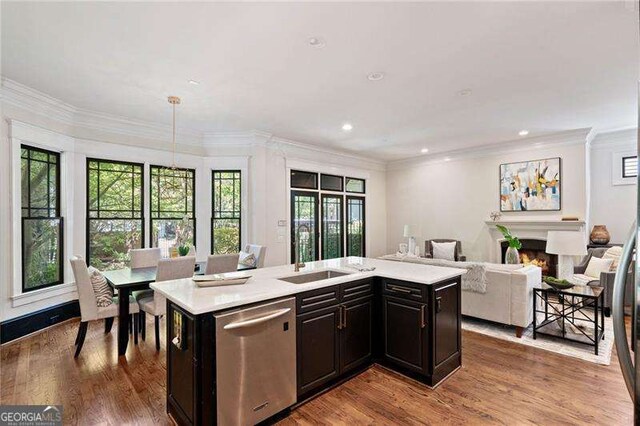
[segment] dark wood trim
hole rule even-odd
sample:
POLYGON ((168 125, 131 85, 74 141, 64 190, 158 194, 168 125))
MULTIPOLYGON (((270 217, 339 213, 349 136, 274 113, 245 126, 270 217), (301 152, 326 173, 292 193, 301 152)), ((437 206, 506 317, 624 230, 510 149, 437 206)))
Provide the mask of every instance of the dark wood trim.
POLYGON ((72 318, 80 317, 80 309, 78 299, 47 308, 12 319, 4 321, 0 324, 0 343, 4 344, 19 338, 41 330, 72 318))

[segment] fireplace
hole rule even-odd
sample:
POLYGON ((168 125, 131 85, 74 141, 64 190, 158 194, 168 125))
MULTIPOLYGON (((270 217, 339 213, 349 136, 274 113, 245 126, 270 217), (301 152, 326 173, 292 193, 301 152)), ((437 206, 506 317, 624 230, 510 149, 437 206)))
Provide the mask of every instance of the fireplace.
MULTIPOLYGON (((546 240, 534 239, 520 239, 523 247, 519 250, 521 262, 526 265, 532 264, 538 266, 542 269, 542 275, 556 276, 557 270, 558 259, 557 255, 545 253, 546 244, 546 240)), ((502 241, 501 243, 502 263, 504 263, 506 251, 508 247, 508 241, 502 241)))

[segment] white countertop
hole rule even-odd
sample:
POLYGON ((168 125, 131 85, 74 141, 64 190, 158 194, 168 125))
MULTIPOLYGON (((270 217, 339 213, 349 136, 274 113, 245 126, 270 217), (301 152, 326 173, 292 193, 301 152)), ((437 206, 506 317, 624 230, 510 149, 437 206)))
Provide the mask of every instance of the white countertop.
POLYGON ((461 269, 406 263, 376 259, 356 257, 341 258, 307 263, 305 268, 296 273, 293 265, 287 265, 257 269, 239 273, 253 276, 244 284, 202 288, 198 287, 191 278, 153 283, 149 286, 191 314, 202 314, 292 295, 302 292, 375 276, 401 280, 428 285, 434 284, 463 274, 467 271, 461 269), (350 273, 343 276, 302 284, 294 284, 277 279, 284 277, 303 274, 327 269, 350 273), (359 272, 348 265, 371 267, 376 267, 375 271, 359 272))

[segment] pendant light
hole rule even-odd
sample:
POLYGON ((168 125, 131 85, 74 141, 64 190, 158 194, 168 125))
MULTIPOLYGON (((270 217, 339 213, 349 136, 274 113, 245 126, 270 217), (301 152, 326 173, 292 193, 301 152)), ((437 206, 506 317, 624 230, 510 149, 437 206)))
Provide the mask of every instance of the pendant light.
POLYGON ((173 116, 172 139, 172 162, 171 169, 175 170, 177 168, 175 159, 176 155, 176 105, 179 105, 181 103, 181 99, 176 96, 168 96, 168 102, 172 105, 173 111, 173 116))

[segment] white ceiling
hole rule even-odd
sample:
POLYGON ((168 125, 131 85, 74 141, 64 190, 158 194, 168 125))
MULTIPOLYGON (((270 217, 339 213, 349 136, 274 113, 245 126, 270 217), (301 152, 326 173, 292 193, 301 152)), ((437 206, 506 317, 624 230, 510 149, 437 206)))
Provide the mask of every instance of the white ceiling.
POLYGON ((434 153, 513 140, 521 128, 530 130, 532 136, 579 128, 615 129, 637 124, 637 88, 639 56, 637 13, 625 2, 365 3, 68 3, 2 2, 2 75, 82 109, 168 124, 171 118, 167 95, 181 95, 184 104, 179 107, 179 126, 200 132, 259 130, 285 138, 386 160, 416 156, 424 146, 434 153), (323 49, 309 47, 308 37, 321 36, 327 43, 323 49), (366 80, 368 72, 384 71, 386 78, 376 82, 366 80), (354 130, 347 134, 340 129, 345 121, 353 123, 354 130), (458 95, 464 88, 473 90, 470 96, 458 95), (202 82, 198 87, 187 83, 190 78, 202 82))

